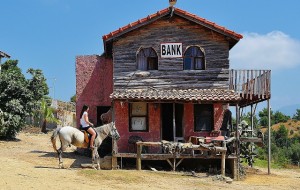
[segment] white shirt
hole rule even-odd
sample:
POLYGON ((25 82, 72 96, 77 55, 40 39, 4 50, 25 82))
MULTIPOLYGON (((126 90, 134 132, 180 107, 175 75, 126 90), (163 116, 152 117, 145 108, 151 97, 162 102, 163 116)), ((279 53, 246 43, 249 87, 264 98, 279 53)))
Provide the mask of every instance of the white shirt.
POLYGON ((85 128, 89 126, 89 125, 85 120, 84 118, 86 114, 88 117, 88 113, 85 111, 82 116, 80 120, 80 125, 81 123, 82 128, 85 128))

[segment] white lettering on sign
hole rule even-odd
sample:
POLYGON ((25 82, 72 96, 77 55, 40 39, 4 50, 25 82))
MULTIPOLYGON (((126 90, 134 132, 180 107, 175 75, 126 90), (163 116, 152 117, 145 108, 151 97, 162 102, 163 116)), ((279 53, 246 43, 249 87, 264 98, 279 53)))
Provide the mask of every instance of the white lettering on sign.
POLYGON ((161 58, 171 58, 182 57, 182 43, 161 43, 161 58))

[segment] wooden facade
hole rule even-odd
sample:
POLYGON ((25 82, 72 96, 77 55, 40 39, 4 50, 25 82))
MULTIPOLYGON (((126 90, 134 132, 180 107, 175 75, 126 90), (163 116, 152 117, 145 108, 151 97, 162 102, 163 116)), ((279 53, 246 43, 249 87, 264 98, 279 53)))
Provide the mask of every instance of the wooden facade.
MULTIPOLYGON (((140 166, 141 159, 167 160, 174 169, 186 158, 222 159, 222 174, 225 174, 225 159, 232 168, 232 176, 237 179, 238 173, 238 165, 239 151, 235 150, 229 155, 223 154, 227 142, 220 132, 226 105, 235 106, 238 113, 240 107, 251 105, 270 98, 270 71, 243 70, 239 71, 229 69, 229 51, 243 36, 202 18, 177 8, 167 8, 103 36, 104 48, 103 60, 111 60, 112 66, 112 81, 113 91, 110 97, 112 104, 114 121, 121 137, 118 142, 114 142, 113 151, 113 166, 116 166, 117 157, 138 158, 137 164, 140 166), (192 143, 190 153, 167 155, 160 146, 163 139, 174 142, 192 143), (165 43, 179 43, 183 54, 179 56, 166 58, 162 56, 163 51, 161 45, 165 43), (202 64, 200 69, 187 69, 185 64, 190 60, 186 56, 191 48, 201 52, 201 56, 195 55, 193 64, 202 64), (153 63, 157 65, 140 70, 139 55, 145 48, 153 53, 147 55, 147 64, 153 63), (150 146, 146 154, 141 154, 141 149, 134 143, 140 141, 145 141, 139 146, 150 146), (220 142, 224 143, 213 149, 202 146, 206 143, 220 142), (195 150, 201 150, 201 154, 194 154, 195 150), (198 140, 195 144, 190 140, 194 138, 198 140), (199 147, 200 139, 203 144, 199 147), (132 137, 136 140, 133 144, 132 137), (135 110, 137 105, 139 110, 135 110), (173 163, 169 160, 173 158, 173 163)), ((234 139, 239 138, 235 135, 234 139)))
POLYGON ((227 89, 229 80, 229 63, 228 59, 229 53, 229 43, 224 36, 197 24, 175 15, 171 19, 167 16, 147 25, 126 34, 113 43, 114 77, 114 89, 125 88, 145 88, 149 87, 169 89, 178 88, 178 89, 201 88, 218 88, 227 89), (197 71, 191 70, 183 70, 183 58, 161 58, 158 56, 158 70, 153 71, 149 71, 149 77, 139 77, 134 74, 137 72, 137 54, 140 49, 151 47, 157 52, 157 55, 161 55, 160 42, 182 42, 184 52, 189 46, 194 45, 203 48, 206 62, 206 70, 197 71))

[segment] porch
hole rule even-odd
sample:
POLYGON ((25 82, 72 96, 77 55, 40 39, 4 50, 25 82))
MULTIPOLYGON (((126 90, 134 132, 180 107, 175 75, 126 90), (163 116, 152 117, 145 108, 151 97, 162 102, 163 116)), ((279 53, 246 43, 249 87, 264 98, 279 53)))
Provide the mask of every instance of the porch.
POLYGON ((241 99, 239 103, 239 107, 244 107, 255 104, 267 100, 271 98, 271 70, 230 70, 229 75, 229 89, 232 90, 240 95, 241 99))
POLYGON ((117 168, 117 161, 119 157, 122 161, 123 158, 134 158, 136 161, 136 169, 141 171, 142 167, 142 160, 163 160, 167 162, 174 172, 184 159, 204 160, 220 160, 220 170, 222 175, 225 176, 225 163, 227 162, 228 166, 226 167, 229 168, 234 179, 238 179, 237 163, 237 158, 235 153, 228 154, 227 149, 227 145, 234 143, 236 139, 233 137, 229 139, 225 140, 214 140, 208 144, 204 144, 198 137, 193 137, 197 142, 199 141, 201 143, 194 144, 191 142, 185 143, 164 141, 158 142, 136 142, 136 153, 113 153, 112 168, 117 168), (155 154, 151 153, 143 153, 143 147, 149 147, 160 148, 165 149, 160 152, 155 154))

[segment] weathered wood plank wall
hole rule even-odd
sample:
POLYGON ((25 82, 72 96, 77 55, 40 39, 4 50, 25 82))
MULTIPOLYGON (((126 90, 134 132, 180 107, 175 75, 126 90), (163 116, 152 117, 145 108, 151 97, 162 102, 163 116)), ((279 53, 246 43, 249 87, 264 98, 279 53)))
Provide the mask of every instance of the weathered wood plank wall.
POLYGON ((170 18, 163 18, 153 23, 128 33, 121 38, 114 41, 113 48, 114 76, 114 89, 127 88, 145 88, 149 87, 162 88, 179 88, 183 89, 192 88, 219 88, 228 89, 229 85, 229 44, 225 37, 211 30, 177 16, 170 18), (164 42, 179 42, 183 43, 183 53, 188 46, 195 45, 201 46, 204 49, 206 58, 206 70, 183 70, 183 58, 160 58, 160 44, 164 42), (145 77, 138 77, 133 74, 137 71, 136 55, 140 47, 150 47, 154 48, 158 55, 158 70, 154 71, 149 71, 150 75, 145 77))

